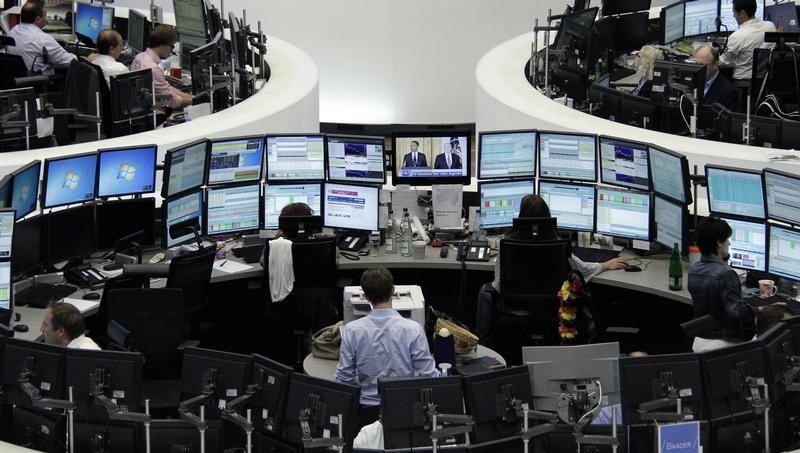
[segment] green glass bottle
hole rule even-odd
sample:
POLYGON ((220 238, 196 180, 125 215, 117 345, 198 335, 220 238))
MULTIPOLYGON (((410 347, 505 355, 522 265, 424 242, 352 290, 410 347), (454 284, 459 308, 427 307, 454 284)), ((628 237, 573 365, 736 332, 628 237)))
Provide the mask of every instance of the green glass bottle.
POLYGON ((678 243, 674 243, 674 246, 670 260, 668 275, 669 289, 674 291, 678 291, 682 289, 682 282, 683 270, 678 243))

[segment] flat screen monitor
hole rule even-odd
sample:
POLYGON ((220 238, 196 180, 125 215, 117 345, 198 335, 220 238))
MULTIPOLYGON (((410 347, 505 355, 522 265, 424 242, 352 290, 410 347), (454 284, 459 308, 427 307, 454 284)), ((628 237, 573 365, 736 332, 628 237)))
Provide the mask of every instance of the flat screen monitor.
POLYGON ((167 151, 164 163, 164 183, 162 189, 162 196, 169 197, 201 187, 204 183, 206 171, 207 159, 208 140, 203 139, 167 151))
POLYGON ((709 419, 713 419, 751 412, 750 406, 745 399, 745 394, 742 390, 745 378, 759 378, 768 379, 766 363, 760 343, 755 341, 748 341, 739 344, 703 353, 701 357, 708 411, 705 415, 709 419))
POLYGON ((44 219, 44 215, 37 215, 17 222, 15 226, 12 249, 25 250, 25 253, 18 253, 14 254, 11 260, 11 269, 13 281, 18 281, 20 277, 32 272, 42 266, 42 259, 43 223, 44 219))
POLYGON ((766 267, 767 247, 767 241, 766 226, 763 221, 757 222, 728 218, 723 219, 728 223, 732 230, 732 235, 730 238, 729 252, 730 256, 728 264, 732 267, 749 270, 755 270, 764 271, 766 267))
POLYGON ((602 15, 605 16, 617 15, 649 10, 651 6, 651 0, 602 0, 602 15))
POLYGON ((88 154, 50 159, 46 159, 44 163, 43 190, 42 207, 48 208, 94 200, 95 196, 95 187, 97 167, 97 153, 88 154))
POLYGON ((652 240, 652 201, 650 193, 630 191, 601 187, 596 187, 596 232, 607 235, 646 241, 652 240))
POLYGON ((539 176, 545 178, 584 181, 597 181, 597 138, 593 135, 567 134, 551 132, 540 132, 538 149, 539 155, 539 176))
POLYGON ((52 266, 57 263, 75 258, 80 258, 88 256, 94 251, 95 231, 94 204, 86 204, 58 211, 52 212, 45 217, 44 240, 44 254, 46 263, 52 266))
POLYGON ((672 43, 683 39, 685 26, 685 2, 683 0, 665 7, 662 10, 662 30, 663 28, 661 43, 664 45, 672 43))
POLYGON ((327 144, 328 180, 341 182, 371 184, 384 184, 386 180, 383 139, 379 138, 327 136, 327 144))
POLYGON ((246 386, 250 378, 251 356, 229 352, 192 347, 187 347, 183 353, 182 368, 182 381, 181 394, 184 399, 195 397, 203 394, 207 376, 210 370, 216 370, 216 377, 214 395, 210 405, 205 408, 206 416, 212 419, 219 417, 219 402, 228 402, 244 394, 246 386))
MULTIPOLYGON (((0 259, 7 259, 12 258, 12 250, 15 221, 15 213, 13 209, 7 208, 0 208, 0 259)), ((24 249, 17 250, 22 252, 24 249)))
POLYGON ((690 189, 689 170, 688 161, 685 156, 668 150, 651 145, 649 145, 648 154, 653 191, 658 194, 675 201, 688 204, 692 201, 690 189))
POLYGON ((478 179, 526 177, 535 177, 536 155, 536 130, 521 131, 483 132, 479 133, 478 160, 478 179))
POLYGON ((91 395, 98 381, 104 383, 103 390, 104 395, 129 411, 134 412, 141 412, 141 391, 142 355, 137 352, 90 350, 68 348, 65 372, 65 385, 73 388, 73 394, 76 404, 76 420, 83 419, 89 415, 91 406, 95 404, 94 399, 91 395))
MULTIPOLYGON (((757 0, 757 6, 756 17, 760 15, 759 11, 763 11, 763 19, 770 21, 775 25, 776 30, 782 30, 786 32, 797 32, 798 18, 795 4, 791 2, 778 3, 765 7, 763 0, 757 0), (794 21, 794 25, 791 25, 791 21, 794 21)), ((726 1, 722 0, 724 5, 726 1)))
POLYGON ((278 229, 278 220, 281 210, 286 206, 293 203, 304 203, 310 207, 312 211, 312 215, 322 215, 322 184, 316 183, 302 183, 300 184, 267 184, 264 188, 264 197, 263 202, 264 220, 263 229, 278 229))
POLYGON ((379 187, 349 185, 330 183, 326 183, 324 187, 323 207, 324 225, 328 227, 357 230, 373 231, 378 229, 379 187))
POLYGON ((797 196, 800 191, 800 177, 768 168, 763 170, 764 184, 764 192, 766 200, 766 206, 767 218, 781 221, 795 225, 800 225, 800 198, 797 196))
POLYGON ((205 21, 205 6, 203 0, 173 0, 173 4, 175 17, 176 27, 181 31, 186 31, 205 36, 207 36, 208 33, 205 21))
POLYGON ((562 19, 558 33, 555 39, 555 49, 565 50, 572 45, 579 51, 586 51, 588 46, 588 41, 592 34, 592 30, 598 11, 598 7, 593 7, 565 15, 562 19))
POLYGON ((774 224, 770 224, 768 228, 769 240, 768 247, 767 272, 776 275, 787 278, 794 281, 800 281, 800 231, 795 229, 774 224))
POLYGON ((129 9, 128 18, 127 41, 128 47, 137 52, 145 51, 146 47, 146 40, 149 29, 147 23, 148 21, 146 16, 141 14, 133 9, 129 9))
POLYGON ((685 37, 714 33, 717 31, 715 20, 718 16, 719 0, 688 0, 685 6, 685 18, 684 33, 685 37))
MULTIPOLYGON (((204 35, 193 35, 195 34, 181 32, 179 35, 180 45, 180 62, 182 70, 190 74, 192 73, 192 55, 194 51, 206 45, 208 41, 207 37, 204 35)), ((193 91, 195 91, 195 85, 193 79, 193 91)))
POLYGON ((11 206, 10 200, 10 196, 12 188, 13 178, 9 175, 5 175, 0 181, 0 208, 5 208, 11 206))
POLYGON ((357 419, 358 415, 360 391, 359 387, 295 373, 291 376, 285 412, 285 426, 283 439, 294 444, 302 443, 303 431, 301 427, 298 415, 300 411, 309 410, 311 432, 309 433, 312 438, 321 438, 324 432, 334 433, 338 436, 340 425, 344 436, 345 445, 350 445, 358 429, 357 419), (339 419, 338 414, 342 414, 343 422, 339 419), (309 404, 312 400, 316 402, 313 406, 309 404))
POLYGON ((796 149, 800 148, 800 121, 782 120, 781 125, 781 132, 780 130, 781 142, 779 148, 786 149, 796 149))
POLYGON ((756 171, 716 166, 706 165, 705 172, 707 179, 707 186, 709 210, 714 215, 731 215, 763 220, 765 216, 765 206, 761 172, 756 171))
POLYGON ((78 2, 77 7, 74 26, 76 34, 82 35, 90 39, 92 43, 96 43, 99 34, 102 30, 113 28, 114 8, 94 5, 78 2))
MULTIPOLYGON (((733 8, 733 0, 719 0, 720 8, 720 16, 723 26, 719 31, 725 31, 732 32, 736 31, 739 27, 734 15, 733 8)), ((764 19, 766 10, 765 5, 765 0, 756 0, 756 9, 755 18, 764 19)), ((784 27, 788 28, 791 17, 786 17, 785 20, 781 22, 784 27)), ((785 7, 784 11, 790 9, 785 7)), ((796 10, 794 14, 796 18, 796 10)))
POLYGON ((138 439, 136 425, 131 423, 123 424, 104 423, 101 419, 91 422, 86 418, 76 418, 74 421, 74 445, 75 451, 92 451, 92 448, 98 444, 98 439, 102 436, 104 446, 110 451, 122 453, 135 453, 138 439))
POLYGON ((793 343, 793 335, 791 330, 783 323, 777 323, 764 332, 758 335, 758 340, 762 345, 766 360, 767 369, 767 373, 770 379, 767 383, 769 387, 769 396, 771 402, 779 403, 786 394, 787 390, 784 380, 786 373, 795 368, 790 358, 797 355, 793 343))
POLYGON ((508 228, 512 226, 513 219, 519 216, 522 198, 534 193, 534 179, 524 180, 485 182, 479 182, 479 203, 481 227, 488 229, 497 228, 508 228))
POLYGON ((230 27, 230 39, 233 49, 233 53, 236 58, 237 64, 239 68, 243 68, 248 64, 247 53, 248 49, 247 44, 247 37, 244 30, 242 28, 242 24, 233 12, 229 12, 229 18, 228 23, 230 27))
POLYGON ((512 437, 517 437, 522 419, 515 413, 511 406, 511 401, 516 400, 523 404, 528 403, 531 410, 535 409, 532 400, 529 371, 527 365, 500 370, 487 372, 464 377, 465 402, 467 413, 472 416, 475 423, 470 440, 474 442, 485 442, 512 437))
POLYGON ((639 13, 625 15, 614 18, 614 26, 615 30, 614 39, 614 48, 617 54, 622 53, 626 53, 634 50, 638 50, 647 43, 647 35, 649 19, 649 13, 647 11, 639 13))
POLYGON ((260 180, 263 163, 263 136, 216 140, 211 141, 208 168, 208 174, 207 181, 209 185, 240 183, 260 180))
POLYGON ((206 216, 206 235, 216 235, 257 231, 260 224, 260 183, 242 186, 211 188, 207 191, 206 216))
POLYGON ((16 218, 21 219, 37 209, 37 205, 39 196, 39 180, 41 167, 41 163, 38 159, 11 173, 13 177, 10 199, 11 207, 16 208, 16 218))
POLYGON ((118 149, 106 149, 98 151, 97 197, 109 197, 148 193, 154 192, 155 188, 156 159, 157 151, 156 145, 147 145, 118 149))
POLYGON ((295 181, 323 181, 325 177, 325 140, 321 134, 304 135, 266 136, 267 170, 266 182, 295 181))
POLYGON ((164 225, 162 235, 162 247, 167 248, 195 240, 194 234, 188 234, 174 238, 169 235, 169 226, 194 218, 198 219, 201 229, 203 225, 203 195, 202 191, 195 191, 173 199, 169 199, 164 202, 164 210, 165 214, 164 225))
POLYGON ((109 250, 114 248, 117 241, 139 231, 143 231, 143 236, 137 241, 143 246, 154 245, 154 239, 155 199, 151 197, 144 198, 109 201, 97 203, 95 209, 97 228, 97 250, 109 250))
POLYGON ((24 138, 26 133, 31 137, 37 136, 37 122, 35 120, 41 104, 36 89, 29 87, 24 88, 6 89, 0 91, 0 114, 5 121, 23 121, 29 127, 27 131, 23 128, 12 128, 5 127, 3 139, 20 139, 24 138), (27 121, 26 118, 26 108, 27 110, 27 121))
POLYGON ((398 133, 393 135, 394 165, 394 184, 468 184, 470 175, 470 136, 468 132, 461 131, 440 134, 422 133, 398 133))
POLYGON ((285 419, 285 407, 287 402, 288 390, 293 368, 277 362, 258 354, 252 354, 252 363, 251 382, 261 384, 261 389, 256 400, 253 404, 254 425, 262 427, 264 431, 280 435, 283 431, 285 419))
POLYGON ((600 177, 601 183, 641 190, 650 190, 650 174, 648 158, 648 145, 642 143, 606 137, 600 137, 600 177))
POLYGON ((42 398, 64 399, 65 388, 63 384, 66 348, 59 345, 53 345, 12 338, 6 338, 3 354, 3 380, 6 403, 28 408, 32 407, 31 400, 21 389, 19 385, 22 373, 30 377, 29 382, 35 386, 39 391, 42 398))
POLYGON ((672 249, 677 242, 680 252, 685 255, 688 251, 689 234, 688 211, 685 205, 674 203, 673 201, 663 198, 659 195, 654 195, 655 241, 668 249, 672 249))
POLYGON ((11 274, 11 262, 6 261, 4 262, 0 262, 0 310, 10 311, 12 307, 11 274))
POLYGON ((582 231, 594 231, 595 216, 595 190, 594 186, 564 182, 540 180, 538 194, 548 205, 551 215, 557 219, 559 229, 582 231))

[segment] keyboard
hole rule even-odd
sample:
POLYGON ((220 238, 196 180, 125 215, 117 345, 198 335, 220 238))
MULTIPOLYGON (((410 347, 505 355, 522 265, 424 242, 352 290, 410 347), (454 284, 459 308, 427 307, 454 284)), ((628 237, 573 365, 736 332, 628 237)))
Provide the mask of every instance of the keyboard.
POLYGON ((52 302, 60 300, 76 291, 75 287, 69 285, 57 284, 37 283, 15 294, 15 305, 20 306, 29 306, 37 308, 46 308, 52 302))
POLYGON ((581 260, 588 263, 593 262, 599 262, 601 263, 610 260, 619 256, 620 251, 609 249, 574 247, 571 253, 581 260))
POLYGON ((182 91, 187 92, 191 91, 191 83, 188 79, 184 78, 178 79, 168 74, 164 77, 170 85, 175 88, 182 91))
POLYGON ((761 298, 756 295, 750 299, 754 305, 759 306, 772 304, 778 302, 782 302, 786 304, 788 309, 793 316, 800 315, 800 302, 792 298, 778 294, 767 298, 761 298))

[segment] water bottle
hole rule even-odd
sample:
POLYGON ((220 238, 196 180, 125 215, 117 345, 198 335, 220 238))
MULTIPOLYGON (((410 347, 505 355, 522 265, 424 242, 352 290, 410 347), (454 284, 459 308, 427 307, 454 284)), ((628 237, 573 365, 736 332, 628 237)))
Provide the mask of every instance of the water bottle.
POLYGON ((397 250, 396 237, 397 231, 392 208, 389 206, 387 223, 385 241, 385 252, 388 254, 396 254, 397 250))
POLYGON ((402 235, 401 248, 401 256, 412 256, 412 244, 411 246, 412 233, 411 224, 409 214, 407 208, 403 208, 403 216, 401 222, 402 235))
POLYGON ((674 246, 670 260, 668 274, 669 290, 678 291, 682 289, 682 279, 683 271, 678 243, 674 243, 674 246))

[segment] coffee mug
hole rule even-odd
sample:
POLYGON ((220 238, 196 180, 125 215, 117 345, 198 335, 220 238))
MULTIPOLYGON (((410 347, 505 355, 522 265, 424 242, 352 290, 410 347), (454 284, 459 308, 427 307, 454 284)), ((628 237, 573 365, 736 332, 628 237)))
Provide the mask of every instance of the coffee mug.
POLYGON ((761 298, 767 298, 772 296, 777 293, 777 288, 773 280, 764 279, 758 281, 759 285, 759 294, 761 298))

